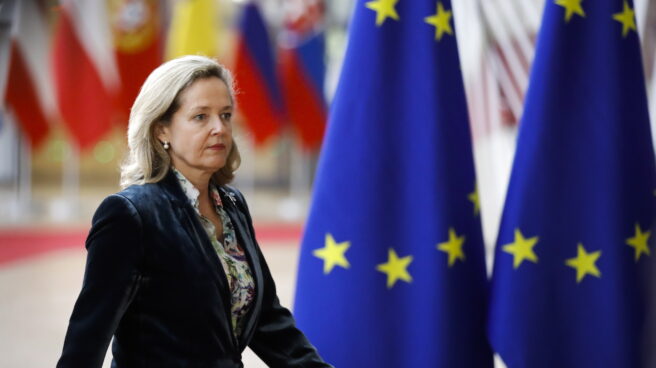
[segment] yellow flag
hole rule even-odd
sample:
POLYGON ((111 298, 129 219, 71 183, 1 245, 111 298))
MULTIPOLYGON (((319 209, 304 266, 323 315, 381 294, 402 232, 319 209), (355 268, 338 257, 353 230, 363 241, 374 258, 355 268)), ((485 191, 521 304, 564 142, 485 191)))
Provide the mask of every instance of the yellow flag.
POLYGON ((183 55, 196 54, 212 57, 218 57, 218 14, 215 0, 179 0, 174 2, 173 14, 168 38, 166 55, 167 59, 172 59, 183 55))

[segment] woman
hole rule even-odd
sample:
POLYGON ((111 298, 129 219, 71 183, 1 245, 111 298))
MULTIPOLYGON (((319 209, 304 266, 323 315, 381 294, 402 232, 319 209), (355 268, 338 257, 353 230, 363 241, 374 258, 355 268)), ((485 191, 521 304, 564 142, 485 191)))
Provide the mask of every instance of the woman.
POLYGON ((279 304, 273 279, 255 239, 250 214, 241 193, 225 184, 232 180, 240 161, 238 150, 232 139, 231 120, 234 108, 234 94, 230 73, 214 60, 198 56, 187 56, 164 63, 147 78, 132 108, 128 131, 129 156, 121 174, 121 184, 126 189, 105 199, 96 211, 86 243, 88 253, 83 285, 72 314, 58 367, 100 367, 113 334, 113 367, 242 367, 241 353, 247 345, 271 367, 328 367, 295 324, 290 312, 279 304))

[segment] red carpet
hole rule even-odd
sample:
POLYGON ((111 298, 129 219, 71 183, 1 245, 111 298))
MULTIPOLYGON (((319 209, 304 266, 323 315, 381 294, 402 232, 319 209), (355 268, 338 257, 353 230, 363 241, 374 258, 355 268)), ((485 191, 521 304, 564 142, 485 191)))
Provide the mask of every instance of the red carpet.
POLYGON ((64 230, 52 229, 45 230, 29 229, 4 229, 0 231, 0 264, 1 264, 37 255, 54 250, 68 248, 83 248, 87 230, 77 229, 68 229, 64 230))
MULTIPOLYGON (((51 251, 69 248, 84 249, 84 243, 87 235, 88 229, 77 228, 67 229, 31 229, 22 228, 18 229, 0 229, 0 265, 35 256, 51 251)), ((299 246, 302 229, 301 224, 279 224, 270 223, 256 225, 256 235, 261 246, 299 246)))

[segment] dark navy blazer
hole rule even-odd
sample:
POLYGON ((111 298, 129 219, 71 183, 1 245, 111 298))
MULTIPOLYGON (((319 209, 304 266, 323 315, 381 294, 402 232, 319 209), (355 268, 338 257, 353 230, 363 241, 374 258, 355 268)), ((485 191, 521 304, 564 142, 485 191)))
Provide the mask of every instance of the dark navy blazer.
POLYGON ((241 353, 247 345, 270 367, 328 367, 295 324, 290 312, 279 304, 273 279, 256 241, 251 218, 243 197, 236 189, 225 186, 219 189, 226 212, 234 225, 239 243, 244 248, 256 284, 256 294, 249 312, 245 317, 241 336, 237 340, 232 331, 230 313, 230 293, 221 263, 193 209, 174 175, 170 172, 160 183, 132 186, 105 199, 96 211, 86 243, 88 252, 83 285, 72 314, 58 367, 101 367, 109 342, 114 334, 112 367, 201 367, 205 368, 242 367, 241 353))

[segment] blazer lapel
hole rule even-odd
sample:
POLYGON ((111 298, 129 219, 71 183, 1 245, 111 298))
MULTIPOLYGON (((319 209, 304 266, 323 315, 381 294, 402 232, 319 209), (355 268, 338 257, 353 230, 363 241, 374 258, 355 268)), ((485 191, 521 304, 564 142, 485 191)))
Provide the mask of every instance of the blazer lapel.
POLYGON ((166 177, 159 183, 168 200, 170 201, 175 212, 176 217, 180 222, 181 226, 185 231, 191 244, 193 244, 203 256, 215 279, 221 284, 225 284, 217 270, 217 264, 220 264, 218 258, 211 245, 193 209, 173 173, 170 170, 166 177), (212 250, 211 253, 208 248, 212 250))
POLYGON ((233 193, 221 187, 220 190, 224 207, 232 222, 238 235, 240 243, 244 249, 248 259, 250 267, 255 283, 255 288, 256 296, 243 328, 240 340, 240 347, 245 347, 254 329, 260 311, 262 307, 264 281, 256 244, 254 234, 250 231, 249 220, 237 204, 237 200, 233 193))

